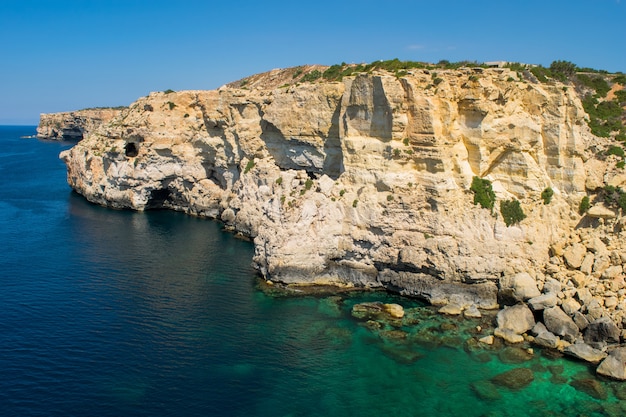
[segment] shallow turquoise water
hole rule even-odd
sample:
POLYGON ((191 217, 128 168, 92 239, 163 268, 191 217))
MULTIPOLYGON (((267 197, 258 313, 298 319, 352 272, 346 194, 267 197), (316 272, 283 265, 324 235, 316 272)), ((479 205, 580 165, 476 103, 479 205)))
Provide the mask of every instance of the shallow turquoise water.
POLYGON ((486 322, 443 318, 416 301, 378 293, 331 296, 283 296, 261 291, 250 264, 253 246, 222 231, 218 223, 169 212, 136 213, 103 209, 89 204, 66 187, 64 167, 56 155, 71 145, 18 138, 35 132, 33 127, 0 127, 0 173, 4 181, 0 201, 0 240, 3 250, 0 265, 0 416, 59 416, 78 415, 189 416, 212 415, 241 416, 397 416, 464 415, 540 416, 621 415, 626 411, 615 395, 621 393, 621 384, 602 381, 608 397, 601 401, 575 389, 569 382, 592 375, 584 363, 552 358, 536 349, 531 360, 516 364, 502 362, 496 351, 469 348, 466 341, 476 335, 475 327, 486 322), (397 302, 405 307, 408 317, 402 322, 367 323, 350 315, 353 304, 366 301, 397 302), (471 385, 517 367, 533 369, 534 381, 516 392, 503 387, 495 387, 490 400, 479 397, 471 385))

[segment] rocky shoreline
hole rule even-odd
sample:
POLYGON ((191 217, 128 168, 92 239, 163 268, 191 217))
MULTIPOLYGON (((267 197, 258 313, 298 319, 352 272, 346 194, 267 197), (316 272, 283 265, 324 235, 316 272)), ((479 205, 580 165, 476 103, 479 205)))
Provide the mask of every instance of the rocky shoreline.
POLYGON ((111 119, 93 127, 76 146, 60 155, 68 167, 68 184, 90 201, 108 207, 141 210, 166 208, 223 221, 228 229, 252 239, 255 246, 254 264, 263 278, 281 285, 337 286, 349 288, 379 288, 425 300, 450 315, 478 316, 487 310, 500 310, 493 336, 507 343, 531 343, 599 364, 598 374, 626 380, 622 359, 626 313, 626 222, 619 207, 611 206, 604 189, 626 187, 626 178, 617 155, 606 155, 612 139, 593 136, 588 126, 579 91, 557 81, 545 84, 510 69, 411 70, 399 75, 381 71, 354 74, 339 81, 303 81, 308 74, 324 68, 317 66, 270 71, 215 90, 153 93, 140 99, 111 119), (487 179, 497 202, 516 201, 523 214, 513 223, 495 208, 486 209, 477 204, 471 189, 473 178, 487 179), (589 210, 579 209, 583 198, 589 199, 589 210), (550 189, 550 202, 542 194, 550 189))

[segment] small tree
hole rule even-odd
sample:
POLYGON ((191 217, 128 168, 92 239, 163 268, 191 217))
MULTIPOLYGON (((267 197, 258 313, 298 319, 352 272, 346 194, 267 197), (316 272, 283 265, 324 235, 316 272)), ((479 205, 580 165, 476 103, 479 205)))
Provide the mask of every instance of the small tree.
POLYGON ((547 187, 542 191, 541 196, 545 205, 551 204, 550 203, 554 193, 551 187, 547 187))
POLYGON ((492 189, 492 185, 490 181, 486 179, 482 179, 474 175, 470 190, 474 192, 474 205, 479 204, 484 208, 493 209, 495 201, 495 194, 492 189))
POLYGON ((527 217, 524 213, 518 200, 513 199, 511 200, 505 200, 500 202, 500 211, 507 227, 520 222, 527 217))

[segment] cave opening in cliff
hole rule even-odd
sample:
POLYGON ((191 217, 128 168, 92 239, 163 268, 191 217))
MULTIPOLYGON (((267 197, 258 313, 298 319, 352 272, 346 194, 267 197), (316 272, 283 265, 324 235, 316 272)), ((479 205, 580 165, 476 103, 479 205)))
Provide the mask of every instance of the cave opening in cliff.
POLYGON ((161 189, 155 189, 151 191, 150 196, 146 205, 146 209, 160 209, 164 208, 165 204, 170 198, 170 191, 166 188, 161 189))
POLYGON ((125 145, 125 155, 128 157, 136 157, 138 154, 138 149, 135 143, 131 142, 130 142, 125 145))

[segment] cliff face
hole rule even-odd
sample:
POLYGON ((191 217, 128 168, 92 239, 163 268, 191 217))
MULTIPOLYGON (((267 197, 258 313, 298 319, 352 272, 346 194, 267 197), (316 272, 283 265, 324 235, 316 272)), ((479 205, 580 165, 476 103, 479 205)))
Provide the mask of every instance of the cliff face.
POLYGON ((320 82, 278 87, 290 74, 274 70, 241 89, 241 82, 217 90, 156 93, 140 99, 61 156, 67 165, 69 185, 92 202, 110 207, 138 209, 167 208, 222 220, 228 227, 254 239, 255 248, 254 264, 267 279, 288 283, 327 283, 385 288, 425 298, 433 303, 494 308, 506 292, 501 279, 528 273, 540 291, 557 281, 560 300, 579 300, 577 290, 586 289, 607 315, 620 322, 626 305, 623 278, 623 222, 610 210, 593 218, 578 215, 578 206, 585 193, 609 181, 620 186, 626 178, 614 175, 613 159, 598 160, 590 149, 605 145, 589 132, 580 100, 572 88, 527 82, 508 69, 463 69, 446 71, 416 70, 398 78, 385 73, 363 74, 344 78, 342 82, 320 82), (520 224, 506 227, 497 205, 493 212, 474 204, 470 185, 474 176, 491 179, 498 200, 519 199, 526 217, 520 224), (581 261, 592 255, 589 271, 566 259, 575 244, 581 261), (548 186, 555 194, 550 204, 544 204, 539 194, 548 186), (599 282, 608 268, 615 267, 610 280, 599 282), (616 302, 606 308, 605 297, 614 297, 616 302), (603 259, 595 269, 594 259, 603 259))
POLYGON ((71 112, 41 114, 39 124, 37 130, 37 137, 41 139, 52 140, 73 140, 77 141, 82 139, 101 125, 110 121, 121 114, 122 109, 116 108, 103 108, 101 109, 88 109, 71 112))

